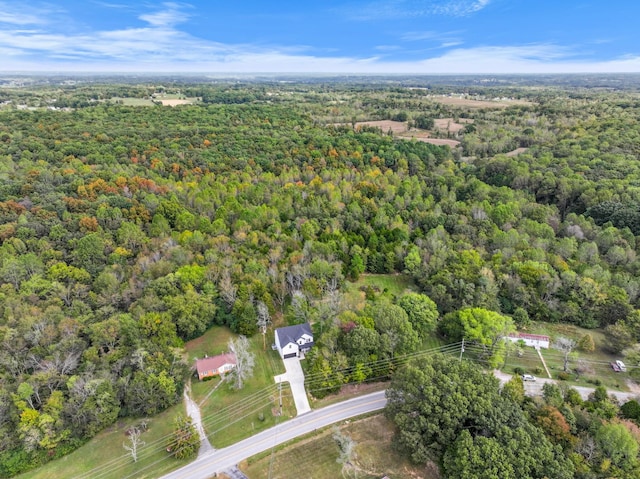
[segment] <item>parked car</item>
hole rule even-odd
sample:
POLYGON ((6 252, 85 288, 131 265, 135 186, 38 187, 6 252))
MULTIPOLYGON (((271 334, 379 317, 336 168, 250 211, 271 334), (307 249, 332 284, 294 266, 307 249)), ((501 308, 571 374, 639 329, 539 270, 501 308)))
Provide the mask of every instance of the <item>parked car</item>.
POLYGON ((621 360, 617 360, 616 363, 622 372, 626 372, 626 365, 621 360))
POLYGON ((615 372, 620 372, 621 370, 617 363, 615 362, 611 362, 610 365, 615 372))
POLYGON ((536 380, 535 376, 528 374, 523 374, 522 376, 522 380, 525 381, 532 381, 532 382, 536 381, 536 380))

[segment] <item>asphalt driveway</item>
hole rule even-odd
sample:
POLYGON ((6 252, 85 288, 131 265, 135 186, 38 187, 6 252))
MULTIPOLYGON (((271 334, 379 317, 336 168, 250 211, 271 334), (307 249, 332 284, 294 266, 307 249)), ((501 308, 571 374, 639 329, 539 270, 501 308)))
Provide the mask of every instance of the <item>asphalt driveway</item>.
POLYGON ((299 358, 291 358, 283 359, 286 371, 286 373, 274 377, 276 383, 285 382, 289 382, 297 412, 297 416, 308 412, 311 410, 304 385, 304 375, 299 358))

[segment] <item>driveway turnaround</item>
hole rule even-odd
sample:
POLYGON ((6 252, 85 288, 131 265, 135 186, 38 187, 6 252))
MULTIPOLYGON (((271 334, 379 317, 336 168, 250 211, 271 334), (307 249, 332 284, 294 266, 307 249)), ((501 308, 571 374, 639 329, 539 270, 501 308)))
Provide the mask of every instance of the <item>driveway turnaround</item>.
POLYGON ((315 410, 287 421, 226 448, 217 450, 165 476, 161 479, 207 479, 212 477, 215 473, 227 470, 247 458, 268 450, 299 436, 304 435, 326 426, 367 413, 383 409, 386 403, 385 392, 380 391, 315 410))
POLYGON ((305 388, 304 383, 304 374, 298 357, 283 359, 286 371, 286 373, 274 377, 276 383, 289 382, 298 416, 306 413, 311 410, 305 388))

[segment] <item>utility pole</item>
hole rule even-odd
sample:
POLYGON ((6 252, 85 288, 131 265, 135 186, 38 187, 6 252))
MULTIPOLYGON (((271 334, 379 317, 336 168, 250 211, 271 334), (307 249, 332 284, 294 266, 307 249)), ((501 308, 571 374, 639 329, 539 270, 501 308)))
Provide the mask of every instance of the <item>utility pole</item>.
MULTIPOLYGON (((269 479, 273 478, 272 477, 273 463, 274 459, 275 447, 275 442, 277 435, 277 430, 278 429, 274 428, 274 445, 272 448, 269 467, 268 478, 269 479)), ((281 380, 278 384, 279 394, 279 405, 280 413, 275 422, 277 427, 279 417, 281 417, 283 413, 282 400, 282 383, 281 380)))
POLYGON ((464 338, 462 339, 460 355, 459 360, 460 362, 462 359, 462 358, 464 351, 464 338))

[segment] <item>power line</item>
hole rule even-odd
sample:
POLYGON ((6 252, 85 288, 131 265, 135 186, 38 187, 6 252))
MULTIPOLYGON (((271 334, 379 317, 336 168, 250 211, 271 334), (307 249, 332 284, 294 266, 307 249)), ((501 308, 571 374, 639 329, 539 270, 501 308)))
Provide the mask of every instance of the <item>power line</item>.
MULTIPOLYGON (((224 426, 208 432, 209 437, 254 414, 271 402, 270 398, 276 391, 279 385, 273 384, 255 392, 250 396, 202 418, 202 425, 210 428, 224 422, 224 426), (244 414, 232 421, 227 418, 243 413, 244 414)), ((439 353, 446 354, 454 352, 458 350, 460 343, 453 343, 387 359, 382 359, 361 364, 371 368, 372 372, 381 367, 390 365, 396 368, 415 358, 439 353)), ((97 479, 130 464, 130 454, 124 454, 78 476, 77 479, 97 479)), ((320 373, 309 375, 310 381, 304 383, 311 386, 325 380, 344 373, 346 378, 357 366, 350 366, 332 371, 332 375, 326 378, 320 373)), ((156 452, 153 448, 158 446, 162 443, 166 443, 173 433, 169 433, 146 445, 139 455, 139 460, 143 460, 156 452)), ((137 470, 136 474, 171 457, 171 454, 167 456, 137 470)), ((389 372, 385 374, 367 378, 367 381, 389 378, 389 372)), ((335 388, 331 387, 313 387, 317 391, 335 388)), ((349 381, 342 384, 350 384, 356 381, 349 381)))

